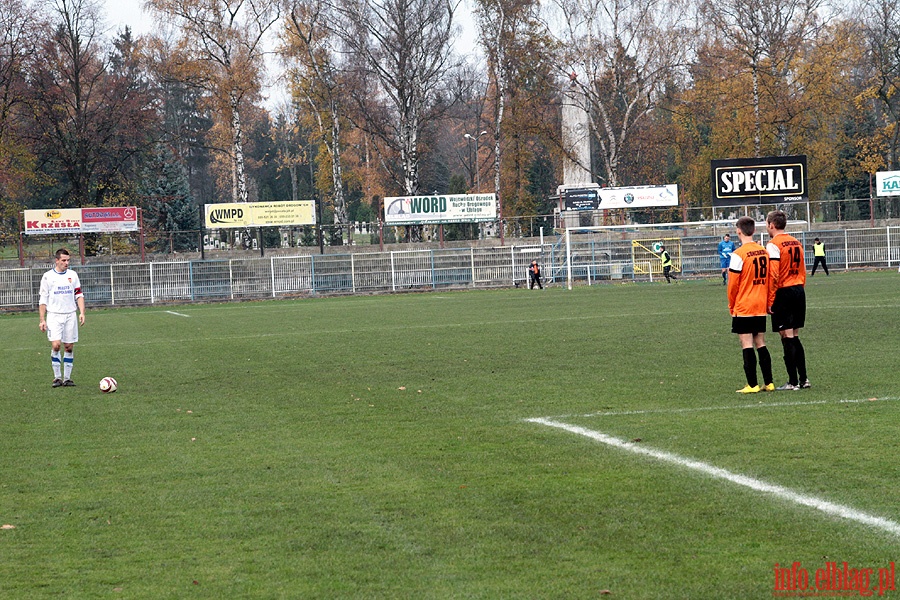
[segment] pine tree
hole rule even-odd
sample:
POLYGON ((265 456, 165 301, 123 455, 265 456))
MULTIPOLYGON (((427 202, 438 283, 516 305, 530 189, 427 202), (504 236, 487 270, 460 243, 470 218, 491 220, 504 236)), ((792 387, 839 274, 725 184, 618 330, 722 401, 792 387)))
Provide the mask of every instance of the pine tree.
POLYGON ((144 225, 149 231, 164 234, 173 234, 177 232, 195 232, 191 234, 172 235, 170 239, 160 238, 158 244, 161 250, 168 247, 176 251, 192 250, 197 248, 200 225, 198 209, 190 192, 187 174, 182 164, 176 160, 171 150, 167 147, 160 147, 148 165, 143 180, 143 194, 147 200, 144 209, 144 225))

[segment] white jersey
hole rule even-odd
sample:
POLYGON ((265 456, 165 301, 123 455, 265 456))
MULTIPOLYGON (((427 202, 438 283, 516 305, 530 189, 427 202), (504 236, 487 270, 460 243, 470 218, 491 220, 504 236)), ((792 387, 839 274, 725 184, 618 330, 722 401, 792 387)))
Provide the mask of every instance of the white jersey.
POLYGON ((76 299, 83 296, 78 275, 73 270, 69 269, 62 273, 57 272, 54 268, 46 272, 42 277, 40 285, 40 305, 46 305, 48 313, 74 313, 77 309, 76 299))

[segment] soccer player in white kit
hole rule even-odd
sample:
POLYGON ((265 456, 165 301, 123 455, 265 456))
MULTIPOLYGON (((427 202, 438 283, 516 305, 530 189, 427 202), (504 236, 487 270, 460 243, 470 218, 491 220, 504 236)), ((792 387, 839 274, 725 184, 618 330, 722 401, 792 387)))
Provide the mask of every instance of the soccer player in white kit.
POLYGON ((39 329, 46 332, 51 345, 51 362, 54 374, 52 387, 75 386, 71 378, 74 345, 78 340, 78 325, 85 325, 85 302, 78 275, 69 268, 70 255, 67 249, 61 248, 55 252, 55 267, 44 274, 40 282, 39 329), (65 352, 60 355, 61 348, 65 352), (76 308, 78 313, 76 322, 76 308))

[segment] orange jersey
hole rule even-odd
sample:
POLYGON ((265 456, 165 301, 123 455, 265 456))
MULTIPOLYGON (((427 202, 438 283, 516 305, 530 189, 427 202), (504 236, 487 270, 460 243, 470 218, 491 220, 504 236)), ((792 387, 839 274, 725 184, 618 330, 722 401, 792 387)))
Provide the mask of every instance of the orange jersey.
POLYGON ((730 259, 728 285, 727 289, 730 315, 738 317, 755 317, 767 315, 769 304, 769 297, 772 284, 772 273, 768 251, 756 242, 749 242, 742 245, 733 252, 730 259))
POLYGON ((767 247, 772 263, 774 282, 773 291, 781 288, 805 284, 806 277, 804 251, 800 242, 792 236, 785 234, 778 234, 769 241, 767 247))

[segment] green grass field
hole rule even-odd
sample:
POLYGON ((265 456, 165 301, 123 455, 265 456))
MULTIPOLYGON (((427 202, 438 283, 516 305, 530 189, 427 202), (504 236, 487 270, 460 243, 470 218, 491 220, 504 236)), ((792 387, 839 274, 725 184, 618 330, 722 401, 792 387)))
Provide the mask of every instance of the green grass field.
MULTIPOLYGON (((830 560, 856 568, 883 569, 900 557, 900 511, 898 340, 900 336, 900 274, 877 272, 818 276, 808 282, 808 325, 803 334, 813 389, 742 396, 733 392, 744 384, 739 344, 731 331, 723 287, 714 280, 528 291, 521 289, 91 310, 75 353, 75 388, 51 389, 49 347, 34 314, 1 315, 3 372, 0 405, 0 598, 595 598, 772 598, 775 566, 800 562, 811 577, 830 560), (882 519, 873 524, 799 504, 788 495, 755 490, 688 466, 691 460, 882 519), (118 393, 101 395, 96 383, 107 374, 119 379, 118 393), (573 432, 575 427, 627 442, 622 448, 573 432), (634 447, 676 457, 676 463, 633 451, 634 447), (568 425, 571 431, 530 421, 536 417, 568 425)), ((780 341, 769 334, 777 386, 785 381, 780 341)))

